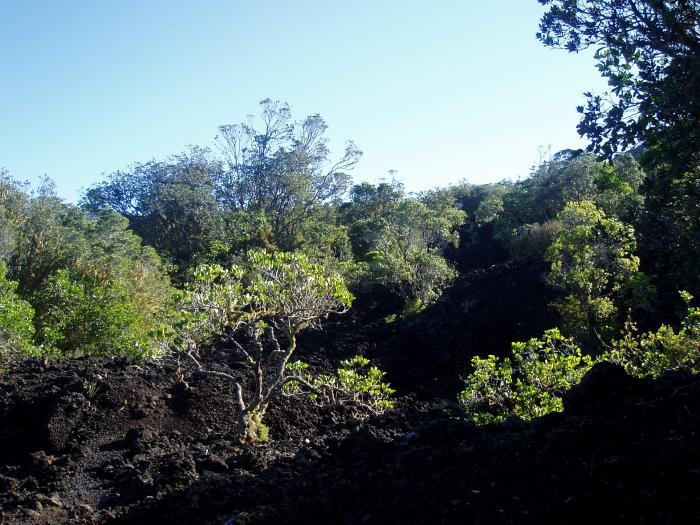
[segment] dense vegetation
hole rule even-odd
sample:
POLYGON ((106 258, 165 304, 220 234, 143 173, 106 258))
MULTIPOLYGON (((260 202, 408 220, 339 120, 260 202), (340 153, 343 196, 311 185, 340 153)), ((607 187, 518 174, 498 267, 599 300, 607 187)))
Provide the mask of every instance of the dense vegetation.
POLYGON ((700 8, 697 1, 615 0, 538 0, 545 10, 537 36, 545 46, 577 52, 590 46, 610 92, 585 94, 578 131, 590 141, 587 150, 562 150, 544 159, 523 179, 476 184, 465 181, 415 194, 396 180, 354 183, 350 174, 363 155, 351 140, 334 155, 320 114, 294 120, 288 104, 267 99, 246 123, 220 126, 212 143, 113 172, 86 190, 77 205, 60 200, 50 179, 33 188, 0 167, 0 523, 464 523, 692 523, 700 521, 698 405, 700 397, 700 8))
POLYGON ((575 51, 595 45, 599 69, 610 85, 610 96, 588 95, 578 130, 592 141, 588 152, 565 150, 540 163, 526 180, 475 185, 466 182, 411 195, 397 181, 352 185, 350 172, 362 154, 352 142, 334 159, 325 136, 327 125, 318 114, 294 122, 288 105, 263 99, 257 123, 221 125, 213 148, 194 147, 166 159, 136 164, 89 188, 78 207, 59 200, 49 180, 36 190, 0 171, 0 351, 5 362, 23 356, 60 358, 93 355, 149 360, 177 351, 193 362, 200 373, 227 375, 203 367, 198 358, 207 348, 228 345, 252 371, 253 392, 244 395, 240 381, 233 376, 239 408, 238 429, 241 439, 265 439, 263 416, 275 396, 303 394, 332 403, 344 396, 375 412, 392 407, 383 373, 360 356, 341 363, 336 376, 309 374, 304 363, 291 361, 299 333, 349 309, 355 294, 397 297, 402 305, 385 322, 408 322, 431 307, 462 271, 528 257, 546 260, 560 325, 527 342, 513 342, 513 358, 465 356, 456 366, 472 365, 459 398, 468 417, 479 423, 504 421, 511 413, 526 420, 561 408, 561 397, 596 361, 607 360, 622 364, 630 374, 657 376, 668 369, 698 371, 700 334, 698 309, 690 304, 700 292, 700 246, 698 112, 699 8, 688 2, 539 0, 547 7, 538 36, 545 45, 575 51))

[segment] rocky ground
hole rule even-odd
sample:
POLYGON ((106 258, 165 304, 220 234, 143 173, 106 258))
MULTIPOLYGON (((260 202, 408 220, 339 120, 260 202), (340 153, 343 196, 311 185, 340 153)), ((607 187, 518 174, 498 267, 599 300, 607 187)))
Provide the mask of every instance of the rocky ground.
MULTIPOLYGON (((471 354, 506 352, 509 341, 538 335, 551 319, 539 266, 528 261, 467 274, 434 310, 417 320, 386 325, 382 309, 369 297, 361 298, 356 314, 330 321, 325 330, 301 337, 299 355, 317 370, 330 370, 343 358, 359 352, 375 359, 401 394, 397 409, 377 417, 350 406, 317 407, 304 398, 284 398, 272 406, 267 418, 271 441, 257 446, 237 446, 233 431, 235 415, 232 386, 226 379, 199 375, 173 357, 145 365, 95 358, 55 362, 26 361, 11 367, 0 376, 0 521, 6 523, 503 523, 696 523, 700 518, 700 377, 680 374, 668 375, 656 381, 631 379, 613 365, 597 365, 565 399, 565 411, 528 423, 513 419, 500 426, 477 428, 462 421, 454 400, 471 354), (520 286, 515 290, 508 278, 516 272, 520 286)), ((210 367, 241 374, 232 355, 224 349, 213 349, 202 356, 210 367)))

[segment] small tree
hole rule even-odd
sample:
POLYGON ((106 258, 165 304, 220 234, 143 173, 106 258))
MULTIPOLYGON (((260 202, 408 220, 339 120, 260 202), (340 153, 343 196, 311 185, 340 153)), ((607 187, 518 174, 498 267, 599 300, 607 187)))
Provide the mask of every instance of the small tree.
POLYGON ((569 202, 557 218, 562 227, 544 256, 551 266, 549 276, 552 282, 567 293, 566 297, 554 303, 563 318, 565 330, 585 341, 591 341, 594 334, 612 320, 617 311, 615 300, 627 293, 635 293, 632 288, 639 290, 644 289, 643 276, 638 272, 639 260, 634 254, 636 243, 633 228, 612 217, 608 217, 590 201, 569 202))
POLYGON ((327 273, 321 265, 311 263, 302 253, 270 252, 253 249, 237 264, 227 269, 215 264, 197 268, 194 280, 182 294, 180 304, 186 314, 184 330, 184 342, 187 354, 202 373, 223 376, 234 382, 239 410, 238 431, 241 440, 259 440, 267 433, 262 420, 269 405, 287 383, 296 379, 287 371, 287 365, 297 346, 297 335, 304 329, 318 327, 321 320, 332 313, 344 313, 350 306, 353 299, 339 275, 327 273), (196 350, 215 336, 226 337, 247 366, 252 377, 253 389, 250 399, 246 402, 240 380, 230 374, 205 369, 195 356, 196 350), (247 342, 240 343, 242 334, 247 337, 247 342))
POLYGON ((434 209, 417 199, 409 198, 403 200, 384 216, 367 220, 362 227, 365 233, 370 249, 365 256, 376 279, 394 289, 405 301, 407 310, 418 310, 434 302, 455 276, 456 272, 445 259, 442 254, 443 249, 450 243, 457 244, 459 237, 456 228, 464 222, 465 212, 451 206, 434 209))

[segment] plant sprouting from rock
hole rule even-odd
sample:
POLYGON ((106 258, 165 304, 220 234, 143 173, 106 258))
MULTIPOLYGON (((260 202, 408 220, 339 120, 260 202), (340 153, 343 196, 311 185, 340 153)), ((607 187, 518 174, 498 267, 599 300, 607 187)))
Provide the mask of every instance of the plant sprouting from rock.
POLYGON ((198 267, 193 281, 181 296, 180 305, 185 313, 183 328, 183 341, 187 354, 197 366, 200 372, 226 377, 234 382, 239 410, 238 433, 242 440, 258 440, 265 428, 262 420, 269 405, 281 391, 289 377, 287 365, 297 346, 297 336, 303 329, 319 327, 321 320, 333 313, 344 313, 350 306, 353 299, 339 275, 328 272, 320 265, 311 263, 302 253, 272 252, 261 250, 248 251, 239 263, 229 268, 213 265, 198 267), (249 400, 245 400, 240 380, 230 374, 204 369, 194 353, 214 337, 221 337, 227 340, 241 359, 252 379, 253 389, 249 400))

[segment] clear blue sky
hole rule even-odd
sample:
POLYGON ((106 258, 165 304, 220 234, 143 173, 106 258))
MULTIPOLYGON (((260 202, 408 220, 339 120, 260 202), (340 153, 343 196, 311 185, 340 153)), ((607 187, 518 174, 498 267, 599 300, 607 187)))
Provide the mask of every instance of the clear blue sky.
POLYGON ((266 97, 288 101, 296 118, 318 112, 326 119, 332 144, 339 152, 346 139, 353 139, 366 154, 354 174, 356 180, 377 181, 393 169, 410 190, 416 191, 465 179, 479 183, 526 176, 538 157, 538 147, 551 145, 553 151, 583 145, 575 130, 583 91, 603 88, 591 57, 544 49, 534 37, 542 9, 536 0, 479 1, 475 0, 357 0, 349 3, 324 0, 266 1, 206 0, 0 0, 0 163, 16 177, 34 181, 44 173, 56 180, 59 193, 71 201, 105 174, 137 162, 179 153, 189 144, 211 145, 218 125, 238 122, 257 110, 257 101, 266 97))

